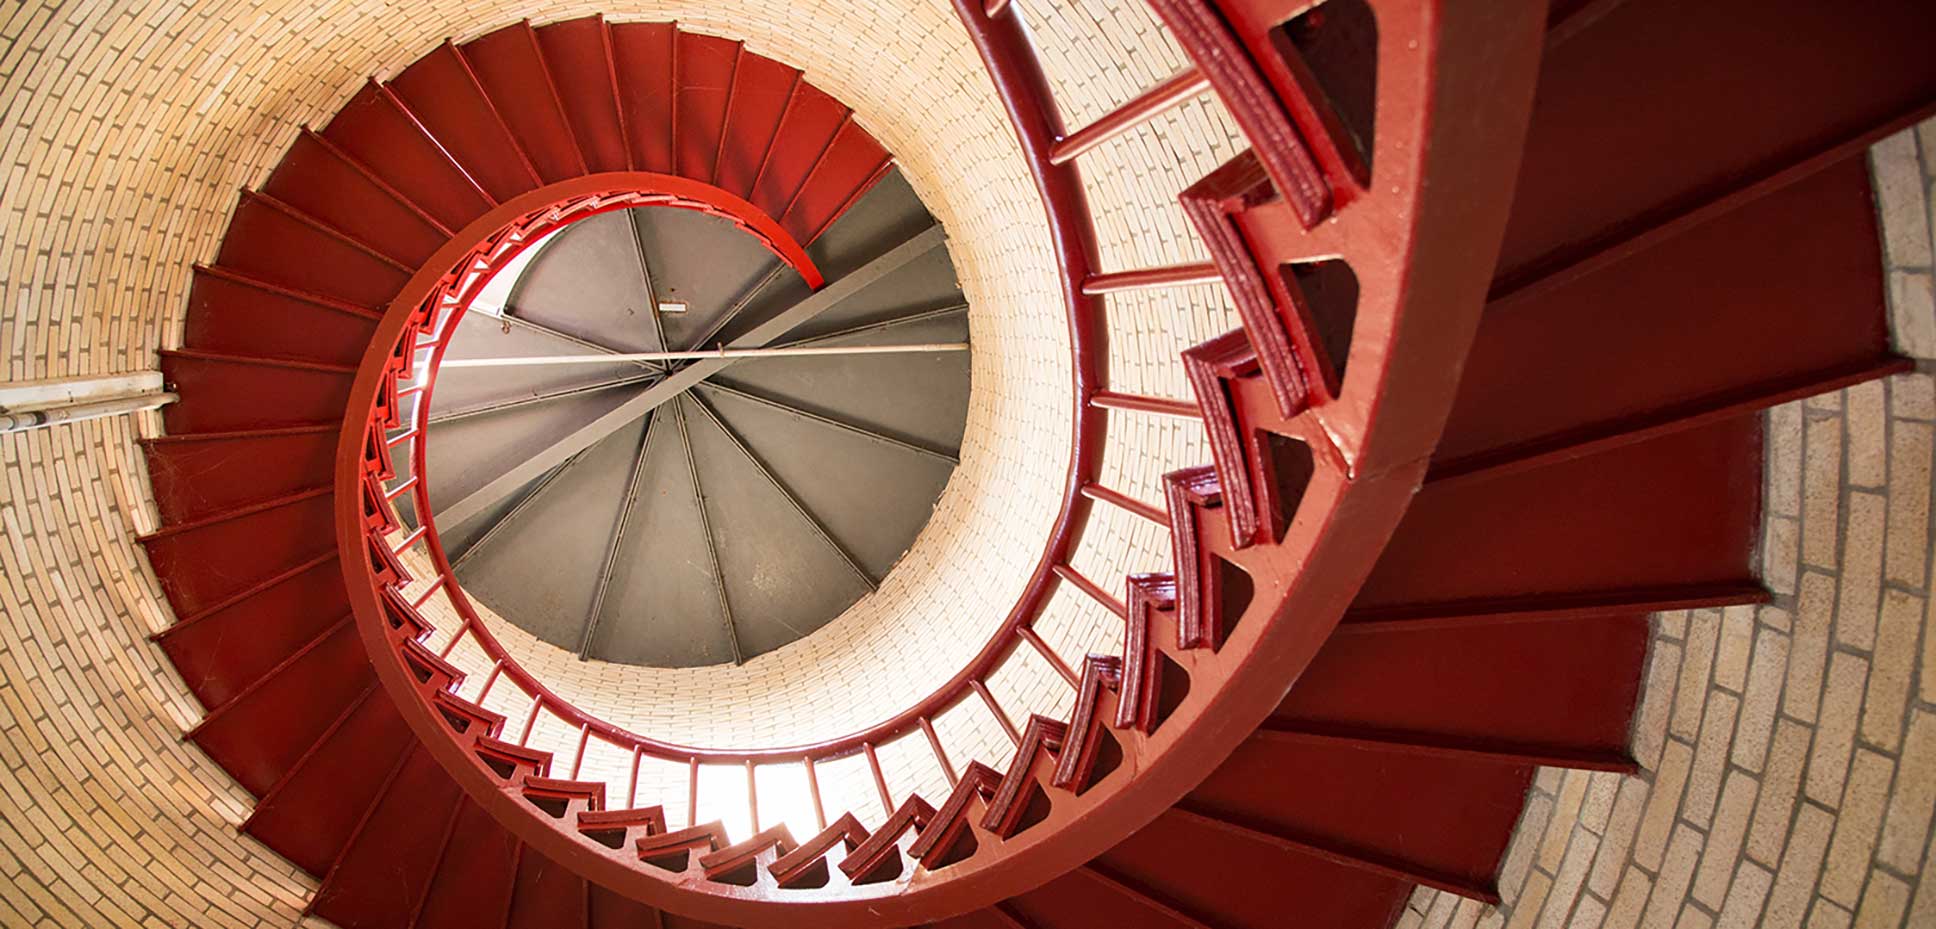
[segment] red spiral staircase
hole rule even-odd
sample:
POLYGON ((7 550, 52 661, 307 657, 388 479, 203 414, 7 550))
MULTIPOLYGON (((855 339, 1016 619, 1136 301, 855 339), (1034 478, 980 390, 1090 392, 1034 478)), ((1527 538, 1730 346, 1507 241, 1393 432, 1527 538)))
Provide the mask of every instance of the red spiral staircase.
MULTIPOLYGON (((428 503, 421 463, 426 364, 479 278, 543 230, 599 210, 653 202, 728 215, 792 264, 889 168, 888 156, 834 99, 740 44, 648 23, 522 23, 428 55, 387 83, 370 83, 319 133, 305 131, 259 191, 245 191, 215 261, 196 269, 183 347, 161 353, 178 402, 146 449, 164 528, 143 540, 179 620, 157 638, 209 714, 186 735, 260 799, 242 828, 321 880, 311 911, 341 926, 938 925, 977 927, 1388 925, 1417 884, 1496 901, 1496 874, 1535 765, 1632 771, 1627 738, 1653 611, 1765 601, 1753 563, 1760 525, 1762 408, 1908 367, 1890 351, 1865 146, 1933 111, 1936 9, 1915 1, 1857 4, 1563 0, 1553 5, 1334 0, 1151 0, 1194 66, 1076 133, 1065 132, 1014 6, 956 2, 1007 110, 1049 217, 1070 324, 1076 405, 1066 501, 1031 582, 983 653, 924 704, 853 737, 796 749, 734 752, 665 746, 582 715, 577 759, 522 745, 531 732, 459 694, 465 675, 440 657, 418 606, 439 593, 467 611, 430 519, 406 533, 397 508, 428 503), (1116 272, 1099 268, 1078 158, 1207 85, 1235 118, 1252 147, 1181 194, 1214 263, 1116 272), (822 833, 734 836, 574 777, 591 738, 652 757, 745 763, 757 830, 756 765, 866 755, 883 814, 817 809, 822 833), (1191 401, 1120 394, 1103 382, 1108 293, 1217 279, 1230 291, 1243 328, 1178 352, 1197 394, 1191 401), (1200 418, 1215 460, 1168 475, 1161 507, 1096 483, 1111 417, 1200 418), (1119 507, 1170 528, 1172 571, 1105 583, 1069 566, 1094 503, 1119 507), (1125 619, 1122 654, 1060 657, 1029 626, 1056 585, 1073 586, 1125 619), (1022 647, 1051 661, 1078 694, 1069 719, 996 704, 984 679, 1022 647), (984 700, 1017 745, 1006 768, 952 765, 929 720, 960 700, 984 700), (895 738, 926 739, 954 785, 947 797, 894 796, 874 752, 895 738), (396 553, 422 545, 438 575, 412 579, 396 553)), ((501 654, 489 682, 524 673, 501 654)))

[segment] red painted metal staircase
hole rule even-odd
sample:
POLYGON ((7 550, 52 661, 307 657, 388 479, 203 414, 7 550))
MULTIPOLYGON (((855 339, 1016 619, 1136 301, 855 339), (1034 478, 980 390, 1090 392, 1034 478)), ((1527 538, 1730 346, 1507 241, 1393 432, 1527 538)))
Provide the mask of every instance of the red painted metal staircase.
MULTIPOLYGON (((405 416, 418 361, 446 304, 528 233, 598 209, 653 201, 725 213, 792 262, 885 172, 890 160, 845 109, 784 65, 673 26, 581 20, 511 28, 433 52, 389 82, 365 87, 321 133, 303 133, 260 191, 245 192, 214 263, 197 268, 183 348, 162 353, 178 402, 146 449, 164 528, 143 541, 179 619, 157 638, 209 714, 187 735, 260 800, 242 828, 322 880, 311 909, 342 927, 912 924, 982 927, 1387 925, 1417 884, 1488 900, 1535 764, 1631 771, 1626 739, 1653 611, 1764 600, 1751 560, 1760 527, 1760 409, 1906 367, 1889 352, 1864 146, 1933 109, 1936 68, 1918 46, 1936 13, 1911 1, 1833 10, 1806 3, 1557 2, 1549 18, 1477 4, 1153 0, 1196 68, 1076 134, 1065 133, 1013 7, 957 1, 1042 191, 1064 276, 1078 397, 1067 503, 1030 588, 983 658, 1038 647, 1077 689, 1070 719, 995 706, 980 658, 937 697, 988 700, 1017 743, 1007 768, 951 767, 948 797, 881 796, 894 813, 870 833, 849 811, 824 810, 825 832, 735 837, 575 780, 578 763, 521 746, 514 723, 456 694, 465 676, 433 651, 396 556, 395 461, 423 437, 405 416), (1206 83, 1253 146, 1181 196, 1215 263, 1122 273, 1097 268, 1078 156, 1206 83), (1245 325, 1179 354, 1197 394, 1190 402, 1108 391, 1098 335, 1108 292, 1220 278, 1245 325), (1215 460, 1168 476, 1161 508, 1095 483, 1108 416, 1200 417, 1215 460), (1172 530, 1174 572, 1102 584, 1067 563, 1093 503, 1122 506, 1172 530), (1072 584, 1125 618, 1124 653, 1065 662, 1027 627, 1048 588, 1072 584)), ((932 737, 926 708, 806 758, 873 750, 879 736, 932 737)))

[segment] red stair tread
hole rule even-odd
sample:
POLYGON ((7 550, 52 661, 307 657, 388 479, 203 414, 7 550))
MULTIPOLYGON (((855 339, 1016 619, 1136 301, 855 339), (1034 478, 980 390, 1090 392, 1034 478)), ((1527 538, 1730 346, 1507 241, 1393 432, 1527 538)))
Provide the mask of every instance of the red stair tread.
POLYGON ((458 164, 491 196, 501 202, 534 188, 538 182, 512 135, 455 47, 447 43, 409 66, 390 83, 397 94, 458 164))
MULTIPOLYGON (((333 584, 312 584, 306 586, 323 588, 315 599, 290 602, 306 588, 302 583, 291 583, 260 595, 274 606, 261 606, 252 611, 238 606, 163 636, 159 643, 190 690, 207 709, 228 701, 273 669, 280 661, 350 614, 339 577, 333 584)), ((333 575, 337 568, 332 560, 319 567, 333 575)))
POLYGON ((1499 267, 1507 277, 1547 254, 1589 241, 1603 230, 1753 177, 1936 99, 1936 61, 1921 38, 1936 33, 1936 7, 1921 0, 1885 0, 1849 6, 1786 2, 1777 16, 1757 0, 1728 0, 1690 5, 1664 0, 1631 0, 1616 6, 1544 59, 1499 267), (1856 65, 1865 62, 1889 62, 1887 67, 1856 65))
POLYGON ((1503 623, 1466 628, 1333 635, 1273 714, 1273 721, 1322 724, 1394 733, 1434 734, 1484 743, 1544 745, 1623 753, 1651 629, 1644 614, 1531 623, 1503 623))
POLYGON ((515 889, 504 925, 507 929, 551 929, 585 925, 589 916, 587 882, 567 868, 546 858, 527 845, 519 856, 515 889))
POLYGON ((224 601, 227 597, 334 550, 334 511, 331 496, 325 493, 299 498, 284 498, 284 504, 258 509, 219 521, 177 525, 142 540, 156 573, 178 615, 191 615, 224 601))
POLYGON ((1885 317, 1862 309, 1886 305, 1882 277, 1871 268, 1880 247, 1866 156, 1858 152, 1833 167, 1578 279, 1496 308, 1483 316, 1435 461, 1441 462, 1603 423, 1661 418, 1675 407, 1733 391, 1766 396, 1766 385, 1818 372, 1881 364, 1892 356, 1885 317))
POLYGON ((1189 809, 1272 833, 1304 839, 1325 847, 1386 857, 1473 886, 1489 885, 1518 821, 1534 766, 1480 758, 1394 753, 1335 743, 1254 738, 1244 744, 1185 799, 1189 809))
POLYGON ((378 323, 376 319, 243 283, 206 269, 197 269, 191 288, 183 344, 187 348, 227 354, 293 358, 340 365, 354 365, 360 360, 378 323))
POLYGON ((401 753, 415 746, 415 739, 385 694, 375 689, 352 710, 339 727, 315 746, 310 756, 290 772, 282 784, 257 807, 247 822, 247 832, 313 875, 322 876, 348 840, 359 818, 372 805, 401 753))
POLYGON ((186 521, 256 501, 279 497, 330 482, 337 436, 333 428, 231 434, 192 441, 147 441, 143 443, 148 472, 164 525, 186 521))
POLYGON ((606 26, 600 18, 592 17, 553 23, 536 29, 543 55, 579 147, 592 172, 621 171, 630 169, 625 139, 615 96, 611 53, 606 41, 606 26))
POLYGON ((418 929, 471 929, 478 926, 498 927, 509 905, 514 886, 518 840, 468 797, 463 799, 438 870, 430 886, 415 924, 418 929))
POLYGON ((671 23, 620 23, 610 27, 615 72, 617 76, 630 154, 638 170, 673 174, 676 170, 673 147, 675 101, 676 25, 671 23))
POLYGON ((265 193, 359 239, 390 257, 413 266, 422 262, 447 240, 443 233, 394 194, 336 152, 331 151, 323 140, 306 132, 299 135, 262 188, 265 193))
POLYGON ((802 243, 811 242, 883 175, 890 163, 884 148, 856 124, 850 121, 841 130, 827 148, 803 189, 790 208, 783 222, 786 230, 802 243))
MULTIPOLYGON (((1094 866, 1133 885, 1175 909, 1222 929, 1280 929, 1287 924, 1333 927, 1386 927, 1415 888, 1411 882, 1256 843, 1171 815, 1161 816, 1098 858, 1094 866)), ((1071 922, 1066 914, 1081 915, 1083 907, 1123 895, 1079 871, 1015 900, 1029 913, 1047 912, 1041 905, 1029 906, 1043 892, 1085 881, 1090 885, 1056 907, 1056 920, 1042 929, 1099 924, 1071 922)), ((1146 924, 1176 926, 1176 921, 1150 921, 1146 924)), ((1115 908, 1129 908, 1136 904, 1114 902, 1115 908)))
POLYGON ((237 356, 215 356, 164 350, 159 361, 166 382, 182 399, 163 408, 163 421, 169 433, 211 432, 262 429, 284 426, 340 422, 354 372, 250 363, 237 356))
POLYGON ((366 85, 334 116, 323 134, 448 228, 456 231, 489 209, 489 203, 464 174, 455 167, 441 149, 389 101, 375 84, 366 85))
POLYGON ((782 217, 804 185, 823 151, 834 138, 848 112, 844 106, 820 89, 803 82, 794 96, 772 142, 770 155, 752 190, 749 200, 772 217, 782 217))
POLYGON ((520 22, 493 32, 463 45, 460 49, 497 110, 545 182, 555 182, 582 175, 587 170, 550 79, 536 37, 528 22, 520 22))
MULTIPOLYGON (((656 926, 655 917, 659 915, 650 907, 593 883, 589 893, 589 915, 585 924, 588 929, 631 929, 656 926)), ((668 916, 667 925, 674 925, 668 916)))
POLYGON ((801 76, 798 70, 763 56, 749 53, 742 55, 734 79, 731 104, 713 180, 716 185, 743 198, 749 198, 754 179, 769 156, 776 132, 801 76))
POLYGON ((742 44, 725 39, 681 31, 677 39, 678 88, 675 138, 677 174, 707 181, 713 177, 721 136, 726 121, 736 66, 741 57, 742 44))
POLYGON ((286 773, 375 677, 353 624, 344 624, 265 679, 263 683, 215 710, 191 733, 191 740, 246 788, 259 797, 286 773))
POLYGON ((462 798, 461 789, 426 750, 413 751, 317 893, 312 911, 343 929, 386 929, 407 924, 439 861, 451 815, 462 798))
POLYGON ((336 298, 360 306, 384 306, 409 277, 408 272, 333 233, 295 216, 259 196, 245 194, 230 222, 217 257, 216 264, 283 285, 336 298))
POLYGON ((1426 485, 1410 507, 1353 605, 1353 609, 1463 600, 1751 580, 1754 572, 1749 562, 1761 529, 1759 509, 1762 424, 1759 414, 1749 415, 1609 450, 1584 458, 1488 479, 1426 485))

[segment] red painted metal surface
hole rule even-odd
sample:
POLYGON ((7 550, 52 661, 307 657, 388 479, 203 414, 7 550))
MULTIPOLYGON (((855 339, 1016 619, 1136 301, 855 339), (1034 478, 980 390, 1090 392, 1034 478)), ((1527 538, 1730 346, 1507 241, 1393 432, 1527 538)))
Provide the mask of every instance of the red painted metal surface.
MULTIPOLYGON (((432 109, 373 86, 321 137, 307 137, 240 218, 263 233, 200 276, 188 350, 163 357, 188 402, 166 414, 170 427, 210 434, 153 443, 167 529, 146 541, 182 621, 158 638, 212 712, 193 736, 264 800, 245 827, 326 880, 316 910, 343 925, 707 925, 627 898, 741 924, 844 925, 932 918, 1006 898, 947 926, 1282 925, 1282 895, 1226 893, 1232 882, 1299 889, 1297 918, 1327 925, 1384 925, 1416 882, 1483 898, 1531 764, 1631 770, 1625 736, 1652 611, 1762 600, 1748 559, 1758 518, 1759 407, 1804 391, 1897 369, 1883 342, 1874 236, 1852 143, 1927 107, 1926 69, 1847 78, 1895 102, 1852 117, 1809 106, 1671 174, 1638 172, 1629 214, 1566 216, 1549 191, 1515 201, 1515 229, 1553 213, 1584 229, 1494 282, 1495 305, 1475 324, 1503 217, 1525 97, 1536 41, 1529 11, 1450 11, 1379 2, 1376 138, 1357 151, 1350 97, 1328 97, 1337 55, 1287 1, 1156 5, 1267 157, 1234 163, 1187 201, 1246 327, 1192 351, 1198 415, 1222 438, 1215 468, 1173 475, 1162 512, 1093 485, 1101 344, 1093 329, 1101 291, 1203 280, 1204 267, 1096 274, 1078 174, 1013 8, 957 4, 1008 106, 1049 213, 1077 355, 1075 447, 1065 505, 1031 586, 980 657, 928 700, 860 734, 768 755, 710 752, 745 764, 776 758, 825 759, 901 737, 925 738, 955 788, 940 809, 875 784, 891 820, 872 835, 846 815, 803 843, 777 829, 732 846, 716 823, 670 834, 661 809, 603 811, 598 785, 567 782, 592 737, 698 764, 700 750, 656 745, 577 714, 579 756, 555 758, 502 742, 506 720, 450 693, 460 676, 426 649, 391 551, 368 533, 394 527, 386 496, 426 501, 420 428, 383 439, 430 390, 395 380, 409 353, 448 334, 422 331, 465 272, 503 261, 519 243, 501 233, 560 221, 637 177, 579 179, 578 148, 635 163, 673 153, 719 182, 776 244, 807 228, 865 164, 851 119, 795 87, 797 72, 737 51, 716 125, 710 103, 658 125, 624 74, 702 66, 627 52, 649 29, 596 22, 505 29, 442 59, 444 107, 485 100, 543 180, 567 182, 499 205, 503 177, 436 142, 432 109), (951 766, 930 717, 972 694, 1020 643, 1053 657, 1027 624, 1060 577, 1092 498, 1174 526, 1176 605, 1162 576, 1126 589, 1132 648, 1058 669, 1078 690, 1069 724, 1002 706, 1019 754, 1006 770, 951 766), (192 486, 188 471, 246 448, 313 460, 316 422, 342 426, 330 497, 312 460, 277 462, 216 492, 192 486), (1358 279, 1346 350, 1328 341, 1307 280, 1284 271, 1315 256, 1342 256, 1358 279), (346 274, 415 272, 394 301, 277 263, 313 249, 346 274), (569 113, 548 66, 567 55, 574 108, 603 92, 612 115, 569 113), (1731 342, 1792 323, 1810 337, 1732 356, 1731 342), (303 547, 314 501, 326 501, 337 549, 303 547), (368 211, 342 210, 297 183, 309 170, 368 211), (1399 522, 1448 414, 1451 425, 1423 495, 1399 522), (638 850, 691 852, 682 871, 654 871, 638 850), (1311 450, 1308 474, 1287 467, 1286 437, 1311 450), (1479 340, 1464 387, 1452 386, 1476 324, 1479 340), (427 230, 458 235, 426 258, 427 230), (481 879, 506 897, 457 892, 481 879), (370 348, 350 379, 359 328, 370 348), (477 76, 465 99, 457 64, 477 76)), ((1578 77, 1571 58, 1625 35, 1628 3, 1558 6, 1547 61, 1537 136, 1576 145, 1584 106, 1551 102, 1619 77, 1578 77)), ((1695 106, 1723 106, 1741 89, 1681 60, 1683 89, 1725 84, 1695 106)), ((1905 7, 1883 6, 1850 19, 1850 31, 1902 24, 1905 7)), ((426 528, 438 573, 422 595, 463 597, 426 528)), ((1653 52, 1627 43, 1607 67, 1646 68, 1653 52)), ((1120 407, 1117 416, 1185 410, 1173 402, 1120 407)), ((490 680, 509 687, 522 671, 501 663, 490 680)), ((1769 46, 1749 34, 1740 61, 1769 46)))
MULTIPOLYGON (((1139 703, 1154 734, 1140 737, 1132 750, 1140 754, 1142 776, 1129 781, 1107 779, 1076 798, 1060 798, 1050 811, 1046 823, 1033 821, 1004 844, 1001 856, 971 856, 956 864, 950 881, 936 886, 885 884, 886 895, 855 889, 810 905, 826 918, 902 919, 918 911, 912 906, 959 908, 967 901, 1008 894, 1027 886, 1043 867, 1058 870, 1075 865, 1106 846, 1120 830, 1155 815, 1200 776, 1201 763, 1222 753, 1214 746, 1229 736, 1227 727, 1200 727, 1193 722, 1206 716, 1253 713, 1260 719, 1272 703, 1265 698, 1276 686, 1243 686, 1246 673, 1260 684, 1309 658, 1324 637, 1326 626, 1303 627, 1271 622, 1262 616, 1235 624, 1236 631, 1219 652, 1191 651, 1197 637, 1151 635, 1147 647, 1203 684, 1202 697, 1171 707, 1164 698, 1139 703), (1108 802, 1112 817, 1084 816, 1083 809, 1108 802)), ((1346 564, 1369 565, 1369 555, 1382 543, 1383 529, 1394 521, 1415 476, 1416 465, 1408 465, 1387 475, 1367 470, 1348 482, 1329 472, 1312 475, 1298 508, 1299 530, 1281 546, 1220 553, 1255 571, 1300 579, 1286 592, 1292 601, 1308 600, 1318 613, 1341 612, 1353 572, 1346 564), (1345 503, 1347 489, 1359 502, 1345 503), (1320 562, 1333 570, 1312 571, 1320 562)), ((1093 246, 1088 243, 1086 210, 1080 209, 1080 186, 1071 166, 1050 166, 1048 152, 1061 131, 1046 107, 1046 84, 1025 48, 1011 12, 1003 22, 985 22, 969 7, 962 12, 997 78, 1043 190, 1057 237, 1073 332, 1083 339, 1093 323, 1096 298, 1081 292, 1093 269, 1093 246)), ((619 857, 596 852, 505 802, 515 802, 461 746, 438 733, 441 725, 423 704, 404 698, 400 709, 469 793, 534 848, 569 861, 599 882, 697 914, 740 921, 777 919, 758 902, 764 895, 687 885, 703 893, 664 896, 666 885, 639 881, 642 873, 619 857)), ((1517 55, 1479 54, 1486 42, 1438 48, 1434 76, 1409 86, 1409 92, 1450 93, 1476 111, 1496 113, 1510 127, 1512 102, 1477 100, 1478 74, 1492 75, 1502 63, 1529 63, 1530 42, 1512 40, 1511 17, 1496 21, 1474 20, 1469 26, 1501 47, 1518 49, 1517 55)), ((771 212, 785 190, 783 216, 799 203, 801 186, 811 181, 848 128, 846 118, 827 120, 835 112, 802 94, 782 121, 777 136, 813 140, 824 136, 813 163, 766 164, 754 198, 771 212)), ((364 450, 384 445, 364 441, 359 434, 373 422, 354 411, 371 408, 378 422, 395 422, 393 406, 364 404, 380 400, 397 355, 375 346, 367 356, 356 398, 351 403, 338 471, 339 501, 355 501, 354 486, 365 479, 364 450)), ((452 266, 449 259, 431 263, 395 301, 375 344, 382 347, 392 338, 414 341, 415 317, 440 276, 436 268, 452 266)), ((381 615, 368 598, 374 594, 362 564, 347 563, 345 573, 366 641, 379 652, 387 649, 391 626, 371 620, 381 615)), ((1406 296, 1457 305, 1456 293, 1478 294, 1490 261, 1456 261, 1446 256, 1445 293, 1406 296)), ((1070 513, 1086 511, 1087 503, 1080 490, 1091 481, 1079 458, 1070 478, 1064 520, 1048 547, 1051 553, 1069 541, 1070 513)), ((1392 338, 1401 319, 1396 302, 1361 313, 1358 331, 1381 341, 1392 338)), ((365 547, 360 538, 369 515, 360 510, 345 510, 339 528, 342 543, 361 561, 365 547)), ((1023 827, 1021 820, 1009 819, 1019 800, 1018 787, 997 791, 990 822, 1000 832, 1023 827)), ((1428 148, 1416 134, 1426 130, 1421 118, 1407 127, 1395 125, 1385 137, 1420 152, 1428 148)), ((380 658, 376 668, 399 697, 413 687, 402 668, 380 658)), ((1428 432, 1407 442, 1415 447, 1429 447, 1437 420, 1428 413, 1399 423, 1428 432)), ((1041 597, 1058 559, 1046 559, 1024 602, 1041 597)), ((1387 409, 1403 409, 1414 403, 1443 406, 1443 398, 1385 397, 1387 409)), ((1437 146, 1438 158, 1474 159, 1484 147, 1461 150, 1449 143, 1437 146)), ((1503 178, 1496 159, 1476 165, 1460 162, 1457 166, 1475 168, 1471 176, 1503 178)), ((926 844, 925 865, 934 868, 955 844, 926 844)), ((1077 378, 1078 401, 1085 401, 1101 390, 1092 375, 1077 378)), ((1458 219, 1484 223, 1488 209, 1495 225, 1504 216, 1496 203, 1458 219)), ((532 206, 516 201, 495 212, 494 216, 528 215, 532 206)), ((1458 351, 1461 339, 1434 339, 1432 351, 1458 351)), ((1100 426, 1100 413, 1084 413, 1077 430, 1100 426)), ((468 230, 441 254, 456 258, 454 248, 478 234, 468 230)), ((1097 355, 1085 351, 1077 354, 1078 369, 1097 363, 1097 355)), ((1050 722, 1037 719, 1024 742, 1033 742, 1050 722)), ((505 222, 487 217, 472 228, 484 232, 505 222)), ((1374 362, 1357 368, 1388 377, 1393 373, 1374 362)), ((1287 605, 1273 601, 1252 606, 1268 614, 1287 605)), ((1016 644, 1013 635, 990 645, 1004 652, 1016 644)), ((1395 35, 1428 36, 1416 27, 1396 30, 1395 35)), ((969 807, 954 807, 953 818, 980 808, 977 801, 969 807)), ((950 818, 941 828, 960 836, 958 821, 950 818)), ((1386 356, 1394 369, 1407 352, 1396 351, 1386 356)), ((1010 785, 1020 785, 1026 770, 1011 771, 1010 785)), ((1097 446, 1092 442, 1077 442, 1078 455, 1097 446)), ((964 775, 961 783, 973 798, 972 779, 964 775)), ((461 601, 462 593, 446 581, 445 588, 461 601)), ((1531 34, 1522 20, 1516 24, 1522 36, 1531 34)), ((1088 402, 1078 402, 1078 410, 1099 409, 1088 402)), ((1424 343, 1411 343, 1402 346, 1416 353, 1424 343)), ((1125 885, 1120 881, 1109 884, 1120 894, 1125 885)), ((1016 615, 1026 618, 1031 612, 1018 607, 1016 615)), ((1386 85, 1408 90, 1403 81, 1386 85)), ((406 634, 420 627, 407 623, 406 634)), ((1320 434, 1306 432, 1307 442, 1320 434)), ((1345 460, 1335 454, 1325 461, 1345 460)))

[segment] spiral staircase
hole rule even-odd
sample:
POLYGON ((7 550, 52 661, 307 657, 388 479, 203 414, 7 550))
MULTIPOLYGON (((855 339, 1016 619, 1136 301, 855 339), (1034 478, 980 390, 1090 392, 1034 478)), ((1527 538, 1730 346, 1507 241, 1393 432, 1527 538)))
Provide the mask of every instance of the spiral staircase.
MULTIPOLYGON (((244 191, 218 255, 197 270, 183 347, 162 354, 178 402, 145 448, 164 527, 143 541, 179 619, 156 638, 209 713, 186 735, 259 799, 243 829, 321 880, 310 911, 340 926, 771 926, 1148 927, 1387 926, 1419 885, 1487 901, 1537 765, 1632 771, 1626 743, 1653 611, 1765 601, 1754 567, 1764 407, 1907 368, 1889 349, 1865 145, 1936 109, 1936 66, 1920 46, 1936 22, 1928 5, 1566 0, 1540 5, 1341 0, 1151 0, 1195 65, 1073 134, 1064 129, 1021 19, 1043 5, 955 0, 1034 174, 1057 254, 1075 378, 1067 492, 1030 582, 980 654, 921 703, 851 736, 797 748, 744 750, 668 745, 582 713, 520 666, 464 598, 441 538, 425 465, 437 365, 481 283, 549 231, 605 211, 645 207, 693 210, 734 223, 811 291, 730 334, 730 346, 768 344, 942 242, 934 228, 855 260, 828 262, 824 241, 892 165, 844 107, 782 63, 669 24, 575 20, 514 26, 434 51, 387 82, 367 84, 321 132, 304 132, 259 190, 244 191), (1213 262, 1122 271, 1100 268, 1079 159, 1155 114, 1208 89, 1252 146, 1180 196, 1213 262), (1221 280, 1244 325, 1179 353, 1195 397, 1138 397, 1107 385, 1102 321, 1110 293, 1221 280), (578 770, 592 739, 641 757, 691 765, 745 765, 754 833, 671 820, 651 796, 616 796, 578 770), (1213 458, 1167 475, 1159 505, 1096 482, 1112 416, 1200 420, 1213 458), (759 823, 756 767, 868 760, 882 814, 815 807, 818 835, 759 823), (1095 505, 1119 507, 1170 530, 1171 572, 1087 579, 1068 560, 1095 505), (1121 654, 1060 656, 1030 625, 1057 585, 1074 587, 1124 620, 1121 654), (997 703, 985 679, 1019 649, 1037 652, 1077 694, 1066 719, 997 703), (964 700, 986 703, 1015 745, 1007 766, 953 765, 931 719, 964 700), (899 738, 929 745, 953 788, 944 796, 895 793, 875 754, 899 738), (528 745, 540 711, 580 732, 575 758, 528 745), (484 692, 514 685, 533 697, 524 721, 484 708, 484 692), (482 682, 445 660, 467 638, 495 660, 482 682), (444 597, 461 623, 435 630, 424 609, 444 597)), ((572 452, 502 477, 503 490, 530 485, 572 452)), ((716 372, 710 360, 665 373, 666 383, 716 372)))

